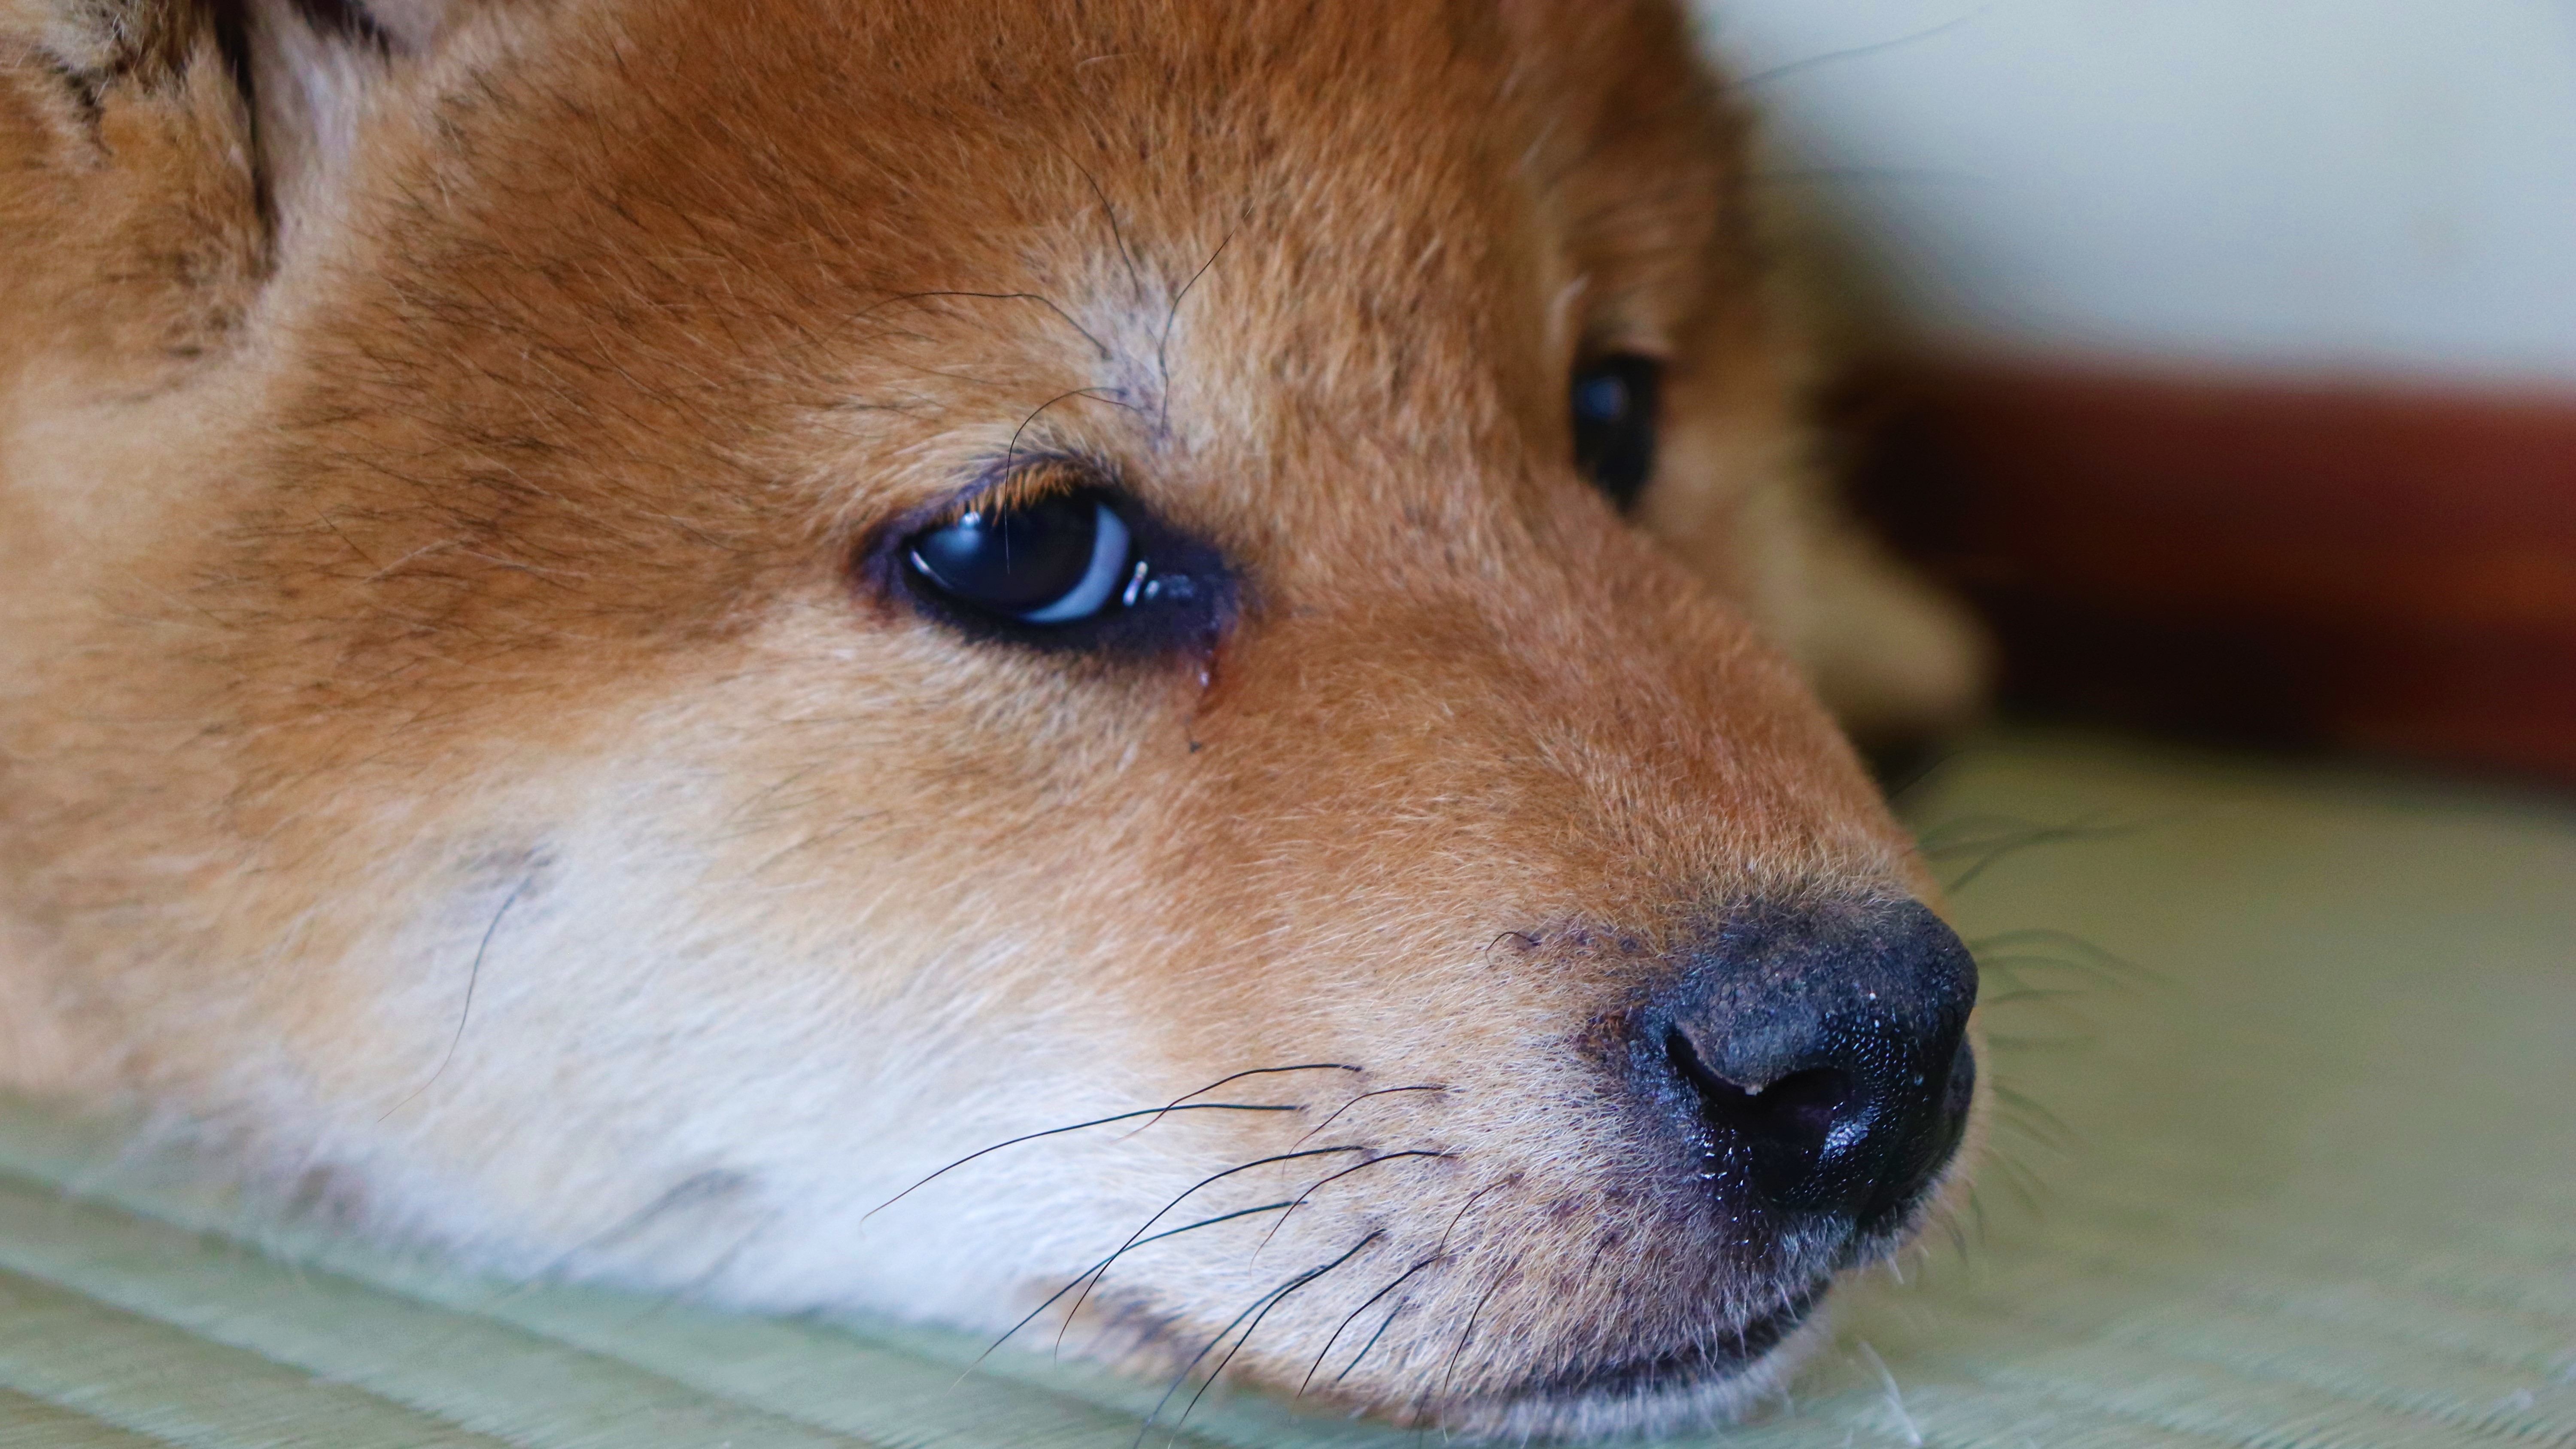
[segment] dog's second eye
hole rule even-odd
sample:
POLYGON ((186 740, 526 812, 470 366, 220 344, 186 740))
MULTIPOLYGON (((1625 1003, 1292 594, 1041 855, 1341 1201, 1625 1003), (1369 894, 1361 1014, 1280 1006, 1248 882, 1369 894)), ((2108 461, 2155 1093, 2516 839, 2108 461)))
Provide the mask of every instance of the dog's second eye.
POLYGON ((1651 476, 1654 463, 1663 365, 1657 360, 1637 354, 1611 354, 1579 367, 1572 380, 1571 399, 1577 465, 1622 512, 1632 507, 1651 476))
POLYGON ((1097 492, 1085 491, 1005 509, 976 510, 910 538, 905 549, 905 564, 915 576, 947 598, 988 614, 1022 624, 1042 626, 1070 624, 1097 616, 1129 580, 1132 532, 1115 507, 1097 492))

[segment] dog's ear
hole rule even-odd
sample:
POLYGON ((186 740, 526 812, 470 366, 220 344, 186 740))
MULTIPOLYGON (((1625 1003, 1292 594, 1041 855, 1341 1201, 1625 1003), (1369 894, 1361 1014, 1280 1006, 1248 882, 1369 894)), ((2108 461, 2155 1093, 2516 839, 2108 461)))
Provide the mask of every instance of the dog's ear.
POLYGON ((76 331, 91 345, 193 356, 207 351, 344 175, 370 109, 398 72, 436 49, 470 0, 0 0, 0 251, 24 289, 0 313, 0 331, 55 340, 76 331))
POLYGON ((260 175, 271 220, 283 232, 291 232, 313 209, 327 204, 329 192, 345 174, 368 111, 396 69, 431 54, 458 16, 455 0, 199 0, 240 17, 245 88, 254 125, 260 175))

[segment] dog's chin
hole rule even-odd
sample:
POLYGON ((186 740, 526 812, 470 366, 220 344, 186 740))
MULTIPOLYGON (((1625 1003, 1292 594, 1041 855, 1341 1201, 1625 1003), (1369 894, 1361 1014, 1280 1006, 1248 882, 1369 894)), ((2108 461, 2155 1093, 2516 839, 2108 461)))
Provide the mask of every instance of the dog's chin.
POLYGON ((1778 1396, 1797 1367, 1827 1336, 1818 1311, 1826 1290, 1820 1285, 1737 1327, 1683 1347, 1588 1366, 1533 1382, 1525 1388, 1458 1405, 1438 1417, 1451 1432, 1509 1442, 1648 1436, 1738 1420, 1763 1401, 1778 1396))
MULTIPOLYGON (((1834 1286, 1855 1271, 1893 1259, 1944 1198, 1948 1183, 1927 1192, 1900 1228, 1834 1253, 1834 1264, 1802 1291, 1788 1292, 1771 1309, 1685 1345, 1551 1372, 1516 1389, 1449 1406, 1434 1417, 1449 1432, 1507 1442, 1645 1437, 1706 1428, 1742 1420, 1766 1401, 1780 1400, 1793 1373, 1829 1338, 1825 1311, 1834 1286)), ((1954 1164, 1947 1182, 1959 1179, 1954 1164)))

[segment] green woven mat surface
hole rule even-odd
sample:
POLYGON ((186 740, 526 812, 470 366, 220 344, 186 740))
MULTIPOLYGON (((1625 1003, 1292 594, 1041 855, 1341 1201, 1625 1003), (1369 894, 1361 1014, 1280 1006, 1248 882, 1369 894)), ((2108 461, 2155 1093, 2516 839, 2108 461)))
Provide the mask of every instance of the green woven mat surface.
MULTIPOLYGON (((2576 808, 2485 789, 2187 754, 2072 736, 2016 733, 1973 748, 1908 796, 1908 808, 1956 889, 1956 914, 1985 957, 1992 1072, 2007 1092, 1972 1216, 1903 1274, 1874 1276, 1836 1311, 1836 1343, 1765 1418, 1697 1441, 1747 1446, 2576 1446, 2576 808)), ((210 1201, 147 1185, 88 1129, 0 1103, 0 1446, 739 1446, 1131 1447, 1157 1390, 1076 1366, 1005 1354, 964 1375, 980 1343, 923 1328, 740 1319, 678 1302, 565 1286, 496 1284, 406 1256, 259 1226, 210 1201)), ((1417 1435, 1311 1417, 1249 1395, 1211 1395, 1177 1440, 1188 1446, 1414 1445, 1417 1435)))

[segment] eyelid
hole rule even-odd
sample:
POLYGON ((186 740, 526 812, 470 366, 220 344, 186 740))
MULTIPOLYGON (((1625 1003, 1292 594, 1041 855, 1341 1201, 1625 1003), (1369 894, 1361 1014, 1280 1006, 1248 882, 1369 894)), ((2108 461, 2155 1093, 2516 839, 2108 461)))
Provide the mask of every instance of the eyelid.
POLYGON ((1006 473, 993 476, 960 491, 936 507, 914 513, 902 521, 907 532, 951 526, 974 514, 990 514, 1024 508, 1049 499, 1107 485, 1105 473, 1075 458, 1043 457, 1023 461, 1006 473))

